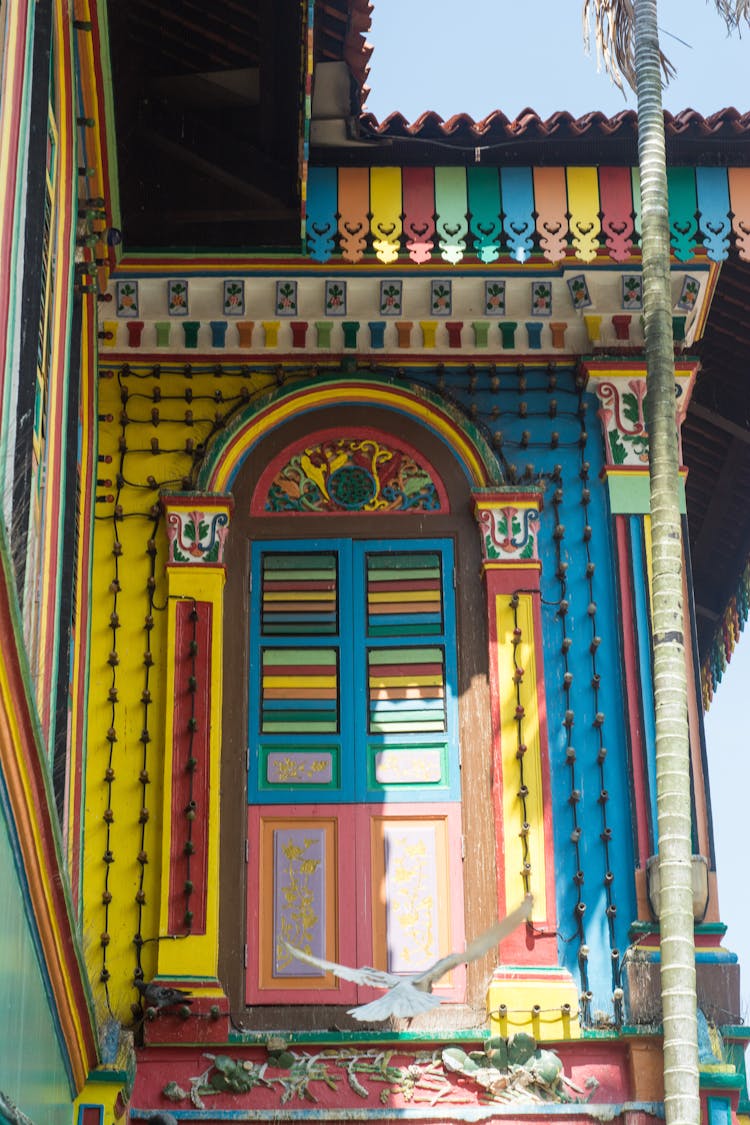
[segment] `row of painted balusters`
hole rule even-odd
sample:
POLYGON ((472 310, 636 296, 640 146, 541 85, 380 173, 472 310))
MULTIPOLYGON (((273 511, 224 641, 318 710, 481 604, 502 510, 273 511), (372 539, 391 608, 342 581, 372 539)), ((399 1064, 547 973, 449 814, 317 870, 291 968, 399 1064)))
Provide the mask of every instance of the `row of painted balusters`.
MULTIPOLYGON (((516 334, 521 325, 514 321, 495 322, 483 321, 430 321, 417 321, 422 338, 415 346, 430 349, 437 347, 439 325, 445 324, 448 348, 467 346, 484 349, 498 342, 503 351, 527 346, 529 350, 541 350, 544 322, 525 321, 526 341, 517 341, 516 334), (464 340, 464 327, 470 327, 473 333, 472 340, 464 340)), ((235 322, 236 341, 227 343, 228 321, 184 321, 180 323, 183 333, 182 340, 172 341, 173 321, 154 322, 156 348, 180 347, 198 349, 201 327, 209 328, 211 348, 236 347, 242 349, 279 347, 280 320, 258 322, 248 321, 235 322), (262 340, 256 328, 263 331, 262 340)), ((583 319, 589 343, 596 347, 612 322, 609 337, 613 343, 626 346, 631 342, 632 315, 622 314, 606 318, 599 314, 583 314, 583 319)), ((315 339, 308 342, 309 321, 290 321, 292 348, 305 349, 337 350, 339 346, 333 339, 334 320, 314 321, 315 339)), ((380 350, 386 346, 386 321, 367 322, 369 341, 360 339, 361 322, 342 320, 343 348, 380 350)), ((402 349, 412 348, 413 321, 394 321, 397 348, 402 349)), ((119 342, 118 331, 121 321, 105 320, 99 335, 106 347, 116 348, 119 342)), ((549 322, 552 349, 565 349, 568 321, 549 322)), ((144 321, 123 322, 128 334, 126 347, 142 348, 144 321)), ((677 314, 673 318, 673 340, 679 345, 685 338, 687 316, 677 314)))

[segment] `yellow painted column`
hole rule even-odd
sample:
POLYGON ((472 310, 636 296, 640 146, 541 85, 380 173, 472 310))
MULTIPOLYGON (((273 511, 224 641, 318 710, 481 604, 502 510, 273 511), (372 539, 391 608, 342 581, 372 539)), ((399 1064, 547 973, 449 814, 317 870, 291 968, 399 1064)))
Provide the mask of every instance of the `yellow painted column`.
MULTIPOLYGON (((168 587, 163 828, 160 918, 159 932, 176 940, 158 942, 157 977, 186 985, 196 997, 208 1000, 224 995, 217 981, 219 897, 219 801, 222 705, 222 660, 224 568, 223 554, 232 508, 232 497, 191 493, 162 496, 169 550, 166 570, 168 587)), ((196 1015, 200 1005, 192 1004, 191 1015, 196 1015)))
POLYGON ((123 1095, 128 1083, 127 1070, 119 1069, 114 1065, 104 1065, 89 1074, 85 1085, 73 1103, 72 1110, 72 1125, 120 1125, 125 1121, 127 1113, 127 1097, 123 1095))
POLYGON ((501 915, 516 907, 527 892, 534 896, 531 926, 518 930, 500 945, 503 964, 496 969, 487 994, 492 1030, 505 1036, 524 1029, 538 1040, 579 1037, 576 988, 570 973, 558 967, 553 843, 539 580, 541 569, 537 544, 542 498, 541 491, 506 488, 474 493, 475 515, 480 529, 487 603, 492 724, 492 769, 497 851, 502 860, 497 872, 498 910, 501 915))

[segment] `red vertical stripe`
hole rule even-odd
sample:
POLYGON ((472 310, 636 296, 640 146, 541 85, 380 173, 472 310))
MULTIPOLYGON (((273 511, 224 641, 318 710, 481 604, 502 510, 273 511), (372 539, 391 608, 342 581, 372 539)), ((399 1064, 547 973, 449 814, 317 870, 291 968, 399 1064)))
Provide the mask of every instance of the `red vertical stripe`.
POLYGON ((206 910, 210 748, 212 603, 183 600, 176 604, 174 713, 172 760, 171 850, 168 925, 170 934, 186 932, 185 913, 189 909, 193 913, 191 933, 206 933, 206 910), (194 889, 189 896, 184 892, 188 875, 194 889), (195 816, 191 821, 186 813, 193 801, 195 816), (194 853, 189 856, 185 848, 190 841, 194 853), (195 676, 195 691, 191 691, 191 676, 195 676), (196 761, 192 772, 188 763, 191 758, 196 761), (198 647, 194 655, 192 649, 193 640, 198 647), (191 718, 196 728, 191 731, 191 718), (193 620, 194 608, 198 619, 193 620))
POLYGON ((615 515, 615 526, 622 627, 629 737, 633 766, 633 786, 638 859, 640 867, 644 870, 650 854, 648 816, 649 803, 646 785, 647 769, 639 701, 641 697, 641 684, 638 669, 635 629, 636 616, 629 567, 631 553, 627 534, 626 515, 615 515))

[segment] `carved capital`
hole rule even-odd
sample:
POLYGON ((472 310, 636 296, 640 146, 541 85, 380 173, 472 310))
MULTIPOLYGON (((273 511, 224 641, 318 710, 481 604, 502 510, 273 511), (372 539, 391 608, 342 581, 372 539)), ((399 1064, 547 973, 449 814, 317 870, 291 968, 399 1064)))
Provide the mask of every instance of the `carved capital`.
POLYGON ((169 549, 168 563, 180 565, 222 565, 226 538, 233 509, 232 496, 200 493, 181 493, 161 496, 161 502, 165 513, 166 527, 169 549))
POLYGON ((543 503, 541 491, 535 490, 522 490, 508 489, 484 490, 473 494, 475 516, 480 530, 484 567, 539 565, 538 542, 539 515, 543 503))
MULTIPOLYGON (((600 405, 597 413, 602 427, 605 446, 606 463, 608 467, 647 470, 649 461, 649 442, 645 416, 645 404, 647 392, 647 374, 645 362, 620 364, 604 362, 586 362, 583 367, 588 379, 588 388, 596 394, 600 405)), ((678 432, 686 414, 698 365, 693 362, 678 362, 675 366, 675 419, 678 432)))

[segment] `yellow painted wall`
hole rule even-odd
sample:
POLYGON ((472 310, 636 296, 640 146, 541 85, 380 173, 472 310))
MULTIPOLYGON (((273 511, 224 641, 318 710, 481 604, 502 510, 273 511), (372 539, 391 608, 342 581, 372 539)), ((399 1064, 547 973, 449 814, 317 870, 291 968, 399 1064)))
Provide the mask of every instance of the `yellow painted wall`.
MULTIPOLYGON (((97 478, 112 480, 112 486, 98 485, 97 497, 113 496, 116 503, 102 501, 96 503, 91 596, 92 623, 84 803, 85 809, 83 880, 84 925, 88 964, 99 1002, 128 1022, 132 1017, 130 1006, 138 999, 131 983, 137 964, 134 934, 143 936, 142 965, 146 980, 157 973, 157 938, 160 934, 160 903, 163 858, 162 823, 166 717, 167 542, 161 515, 155 532, 153 511, 160 491, 179 492, 193 465, 193 456, 184 451, 186 439, 200 444, 213 428, 216 414, 248 409, 249 401, 276 384, 269 374, 240 375, 238 366, 225 375, 204 374, 187 379, 183 372, 138 378, 152 368, 135 369, 128 378, 102 377, 110 372, 103 365, 99 385, 99 456, 112 456, 111 464, 98 463, 97 478), (141 701, 147 680, 144 662, 149 636, 145 618, 154 617, 149 639, 153 663, 147 674, 151 703, 141 701), (153 570, 148 541, 155 541, 153 611, 150 603, 148 583, 153 570), (149 783, 143 785, 144 747, 139 740, 145 724, 151 737, 144 754, 149 783), (110 979, 106 986, 100 979, 105 957, 110 979), (102 901, 109 866, 109 907, 102 901), (110 617, 116 611, 120 623, 114 634, 110 617), (107 865, 103 858, 109 846, 115 861, 107 865), (107 697, 114 681, 117 694, 116 703, 107 697), (111 757, 114 781, 105 780, 111 757), (151 440, 158 439, 160 453, 152 453, 151 440), (119 558, 112 553, 116 540, 122 545, 119 558), (121 589, 117 594, 112 585, 118 573, 121 589), (115 503, 120 506, 122 518, 114 520, 115 503), (159 409, 158 425, 152 421, 152 409, 159 409), (192 411, 193 425, 186 424, 186 411, 192 411), (148 858, 144 865, 137 858, 143 850, 148 858), (123 438, 128 446, 123 456, 119 445, 123 438), (129 393, 126 404, 121 399, 123 388, 129 393), (113 820, 108 826, 105 816, 110 809, 113 820), (119 663, 108 663, 114 651, 119 663), (111 728, 117 741, 107 741, 111 728), (141 890, 146 901, 135 901, 141 890), (122 410, 129 420, 123 427, 122 410)), ((182 968, 183 956, 169 970, 182 968)))
POLYGON ((532 595, 518 595, 518 607, 514 610, 507 595, 496 596, 497 653, 503 784, 503 828, 505 840, 505 882, 508 907, 516 907, 527 890, 534 895, 535 913, 544 918, 546 911, 545 862, 541 753, 532 595), (516 714, 517 701, 524 710, 521 731, 527 749, 523 757, 523 783, 529 789, 525 804, 528 833, 524 828, 523 805, 518 795, 522 775, 517 754, 519 735, 516 714), (528 862, 532 865, 527 889, 520 874, 523 868, 524 854, 522 830, 528 843, 528 862), (513 644, 513 631, 516 626, 521 629, 520 643, 513 644), (517 686, 514 676, 516 666, 524 671, 517 686))

